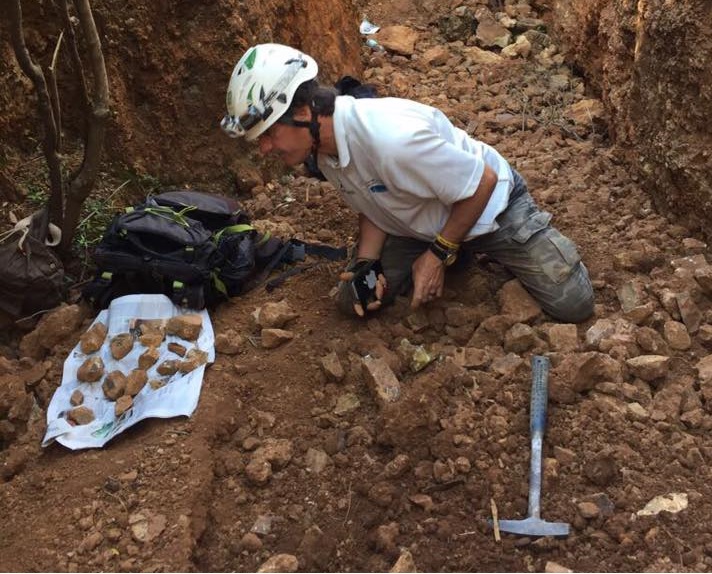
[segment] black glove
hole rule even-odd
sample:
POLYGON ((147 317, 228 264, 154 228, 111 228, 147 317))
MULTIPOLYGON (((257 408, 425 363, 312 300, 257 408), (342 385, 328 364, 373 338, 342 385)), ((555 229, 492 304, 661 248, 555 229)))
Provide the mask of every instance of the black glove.
POLYGON ((380 260, 364 259, 360 259, 351 264, 344 273, 341 274, 341 279, 348 283, 354 297, 354 309, 359 316, 364 316, 366 311, 372 311, 380 308, 382 298, 385 292, 386 286, 386 280, 380 260))

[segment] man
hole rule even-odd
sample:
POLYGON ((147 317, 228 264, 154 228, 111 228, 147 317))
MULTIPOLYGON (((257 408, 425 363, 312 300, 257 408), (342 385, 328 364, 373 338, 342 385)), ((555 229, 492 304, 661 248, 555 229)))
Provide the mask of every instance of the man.
POLYGON ((228 134, 258 141, 261 153, 276 155, 289 167, 308 161, 316 165, 341 194, 345 202, 359 214, 359 241, 355 258, 341 278, 338 300, 341 309, 363 316, 388 303, 411 287, 413 308, 442 296, 446 269, 462 250, 487 254, 508 268, 551 316, 564 322, 581 322, 593 313, 593 292, 589 276, 573 243, 548 224, 552 216, 537 209, 522 178, 495 149, 456 128, 440 110, 409 100, 394 98, 358 98, 336 95, 332 89, 320 87, 316 79, 318 67, 313 58, 293 48, 277 44, 261 44, 248 49, 233 70, 227 93, 227 113, 221 125, 228 134))

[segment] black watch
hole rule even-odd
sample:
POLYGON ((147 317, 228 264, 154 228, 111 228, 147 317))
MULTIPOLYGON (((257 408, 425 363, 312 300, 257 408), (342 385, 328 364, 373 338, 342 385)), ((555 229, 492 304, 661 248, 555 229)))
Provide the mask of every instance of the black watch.
POLYGON ((429 246, 430 251, 438 257, 442 261, 445 266, 449 266, 453 264, 457 258, 457 249, 450 249, 444 246, 436 241, 432 241, 429 246))

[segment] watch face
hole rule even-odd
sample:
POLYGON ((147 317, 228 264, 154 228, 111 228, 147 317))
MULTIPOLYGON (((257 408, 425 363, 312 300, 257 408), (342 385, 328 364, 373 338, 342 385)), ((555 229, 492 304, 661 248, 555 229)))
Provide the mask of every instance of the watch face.
POLYGON ((442 261, 445 266, 448 266, 454 263, 457 257, 457 253, 453 251, 446 249, 441 246, 434 243, 431 243, 429 247, 432 253, 433 253, 442 261))

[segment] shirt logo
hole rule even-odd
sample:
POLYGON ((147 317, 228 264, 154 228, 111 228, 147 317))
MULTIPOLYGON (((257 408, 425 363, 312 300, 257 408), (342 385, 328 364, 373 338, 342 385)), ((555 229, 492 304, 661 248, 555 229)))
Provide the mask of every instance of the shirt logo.
POLYGON ((368 183, 368 188, 371 193, 383 193, 388 191, 388 189, 381 181, 373 180, 368 183))

